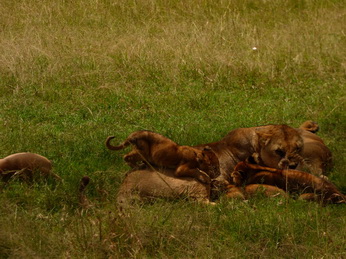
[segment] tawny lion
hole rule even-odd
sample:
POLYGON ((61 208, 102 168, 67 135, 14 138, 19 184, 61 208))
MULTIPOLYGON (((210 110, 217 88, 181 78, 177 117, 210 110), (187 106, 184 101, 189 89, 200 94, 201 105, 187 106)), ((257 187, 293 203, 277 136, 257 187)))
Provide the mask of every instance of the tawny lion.
POLYGON ((215 152, 220 164, 221 175, 216 179, 227 184, 232 180, 229 177, 234 168, 239 162, 244 161, 250 157, 254 158, 254 162, 260 165, 280 169, 297 169, 307 171, 317 175, 325 174, 332 164, 332 156, 330 151, 320 138, 314 133, 318 131, 319 127, 317 123, 310 121, 305 121, 298 129, 285 125, 269 125, 246 128, 238 128, 231 131, 223 138, 219 141, 195 146, 197 148, 203 148, 207 146, 215 152))
POLYGON ((231 198, 236 198, 245 200, 250 198, 253 197, 258 194, 262 194, 267 197, 276 197, 278 196, 287 197, 287 195, 285 191, 275 186, 264 184, 251 184, 244 186, 228 185, 226 189, 226 197, 231 198))
POLYGON ((149 168, 147 169, 142 169, 138 170, 134 169, 127 173, 119 189, 117 197, 117 203, 120 209, 125 209, 131 207, 131 203, 136 200, 139 201, 152 200, 157 198, 174 199, 179 199, 186 198, 204 203, 210 203, 210 195, 211 189, 210 184, 201 183, 201 182, 194 178, 186 177, 176 177, 173 169, 162 169, 159 171, 149 168))
POLYGON ((220 173, 218 162, 218 160, 214 152, 206 148, 202 150, 188 146, 178 145, 170 139, 160 134, 150 131, 143 130, 134 132, 128 136, 124 142, 117 146, 110 145, 110 141, 115 137, 111 136, 106 139, 106 147, 111 150, 120 150, 132 145, 133 149, 123 157, 124 159, 130 167, 135 168, 142 164, 152 167, 175 169, 175 175, 178 177, 188 176, 186 177, 193 177, 204 183, 209 183, 211 179, 216 178, 220 173))
POLYGON ((17 176, 22 179, 29 181, 32 181, 35 175, 35 171, 41 174, 45 177, 51 176, 58 180, 62 180, 59 176, 52 172, 52 162, 45 157, 34 153, 24 152, 22 153, 16 153, 8 156, 0 160, 0 176, 4 181, 8 181, 11 177, 17 176))
POLYGON ((223 138, 219 141, 196 146, 194 147, 202 149, 207 146, 215 152, 220 164, 221 175, 216 179, 227 184, 231 182, 229 177, 237 163, 245 160, 251 156, 256 160, 255 162, 264 166, 269 166, 275 168, 294 168, 298 166, 298 164, 303 162, 302 154, 303 146, 303 139, 296 129, 293 128, 286 125, 268 125, 256 127, 235 129, 230 132, 223 138))
POLYGON ((340 192, 334 184, 324 178, 319 177, 305 172, 289 169, 278 169, 260 166, 260 165, 251 164, 244 162, 239 162, 231 175, 235 184, 239 186, 250 184, 266 184, 276 186, 288 192, 301 194, 305 194, 300 198, 307 197, 316 197, 324 203, 346 203, 345 195, 340 192))
POLYGON ((325 175, 332 167, 333 163, 332 158, 332 154, 328 147, 325 144, 322 139, 315 134, 319 130, 319 126, 316 122, 310 121, 306 121, 297 129, 298 133, 302 136, 303 140, 303 148, 302 152, 303 162, 298 165, 297 170, 307 171, 313 174, 318 175, 325 175))

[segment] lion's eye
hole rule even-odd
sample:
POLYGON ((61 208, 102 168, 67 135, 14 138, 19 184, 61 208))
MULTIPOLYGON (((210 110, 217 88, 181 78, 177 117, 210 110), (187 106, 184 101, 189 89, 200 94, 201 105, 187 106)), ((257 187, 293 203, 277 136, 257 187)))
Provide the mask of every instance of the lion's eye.
POLYGON ((285 152, 283 150, 279 149, 278 149, 274 151, 276 152, 275 153, 281 157, 284 157, 285 156, 285 152))

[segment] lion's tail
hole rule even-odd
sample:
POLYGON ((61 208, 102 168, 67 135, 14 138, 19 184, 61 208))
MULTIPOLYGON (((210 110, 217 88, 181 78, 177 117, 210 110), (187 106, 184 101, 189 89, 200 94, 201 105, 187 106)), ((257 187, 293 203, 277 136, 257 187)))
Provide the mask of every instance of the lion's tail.
POLYGON ((119 150, 123 149, 129 145, 130 145, 130 142, 127 140, 120 144, 121 145, 115 146, 111 145, 110 142, 111 140, 115 138, 114 136, 110 136, 108 137, 107 138, 105 144, 108 149, 113 150, 119 150))

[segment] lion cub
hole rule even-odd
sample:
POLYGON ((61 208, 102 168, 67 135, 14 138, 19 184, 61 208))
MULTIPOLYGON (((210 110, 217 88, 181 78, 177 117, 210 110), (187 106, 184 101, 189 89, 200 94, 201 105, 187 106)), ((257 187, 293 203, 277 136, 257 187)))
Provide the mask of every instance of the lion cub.
POLYGON ((231 175, 236 186, 241 186, 244 184, 264 184, 276 186, 288 192, 292 193, 303 194, 299 197, 302 199, 313 200, 313 199, 318 200, 325 204, 329 203, 333 203, 337 204, 342 203, 346 203, 346 197, 338 190, 336 186, 326 179, 301 171, 289 169, 278 169, 260 166, 261 165, 251 164, 245 162, 241 162, 236 165, 231 175))
POLYGON ((210 181, 220 175, 220 171, 217 158, 215 154, 207 148, 202 150, 188 146, 179 145, 170 139, 160 134, 150 131, 143 130, 134 132, 127 137, 126 140, 117 146, 110 145, 110 141, 115 137, 113 136, 108 137, 106 141, 106 147, 111 150, 120 150, 125 148, 131 144, 134 148, 124 156, 124 160, 130 167, 134 168, 143 164, 147 166, 161 167, 166 168, 175 169, 175 176, 180 177, 192 177, 197 179, 203 183, 210 183, 210 181))
POLYGON ((9 181, 12 177, 17 176, 21 179, 28 181, 33 181, 35 175, 39 175, 38 172, 45 177, 51 176, 58 180, 63 180, 59 176, 52 172, 52 165, 51 161, 44 157, 38 154, 27 152, 23 152, 21 153, 16 153, 0 159, 0 178, 4 181, 9 181))

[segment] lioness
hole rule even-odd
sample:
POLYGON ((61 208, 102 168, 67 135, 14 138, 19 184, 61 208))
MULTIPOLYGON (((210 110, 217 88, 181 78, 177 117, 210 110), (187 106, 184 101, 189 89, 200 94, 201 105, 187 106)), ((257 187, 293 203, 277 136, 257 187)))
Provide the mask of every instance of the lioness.
POLYGON ((137 170, 135 169, 127 173, 126 176, 119 189, 117 197, 117 203, 120 208, 125 209, 131 206, 132 201, 141 200, 145 200, 159 198, 175 199, 180 198, 188 198, 202 202, 209 203, 210 197, 210 185, 202 183, 194 178, 186 177, 177 178, 173 169, 161 169, 160 172, 154 169, 148 168, 149 169, 137 170))
POLYGON ((52 172, 52 162, 45 157, 34 153, 24 152, 22 153, 16 153, 8 156, 0 160, 0 176, 4 181, 8 181, 11 177, 17 176, 22 179, 24 179, 28 181, 32 181, 34 177, 34 173, 37 171, 46 177, 51 176, 58 180, 62 179, 57 175, 52 172))
POLYGON ((302 196, 303 197, 318 196, 323 203, 346 203, 346 197, 338 190, 336 186, 326 179, 301 171, 288 169, 278 169, 260 166, 261 165, 250 164, 245 162, 241 162, 236 165, 231 175, 235 184, 239 186, 250 184, 266 184, 276 186, 288 192, 302 194, 310 194, 302 196))
POLYGON ((184 176, 193 177, 204 183, 210 183, 210 179, 219 176, 220 172, 217 158, 213 151, 209 150, 207 147, 203 149, 199 149, 188 146, 182 146, 177 144, 170 139, 160 134, 150 131, 143 130, 134 132, 128 136, 124 142, 117 146, 111 146, 110 141, 115 137, 111 136, 106 139, 106 147, 111 150, 120 150, 125 148, 131 144, 134 148, 124 156, 124 159, 128 165, 135 169, 141 163, 142 163, 151 167, 158 167, 175 169, 175 176, 180 177, 184 176))
POLYGON ((306 121, 297 129, 298 133, 302 136, 304 145, 302 153, 303 161, 296 169, 309 172, 316 175, 322 175, 327 173, 330 168, 331 170, 332 164, 332 153, 324 143, 322 139, 315 134, 318 131, 319 127, 317 123, 310 121, 306 121))
POLYGON ((227 184, 231 182, 230 175, 237 163, 252 157, 258 164, 275 168, 296 168, 299 163, 303 162, 302 154, 303 146, 303 139, 300 133, 295 129, 286 125, 268 125, 264 126, 245 128, 239 128, 231 131, 223 138, 219 141, 211 143, 196 146, 194 147, 202 149, 207 146, 213 150, 218 158, 220 165, 221 175, 216 179, 227 184))

